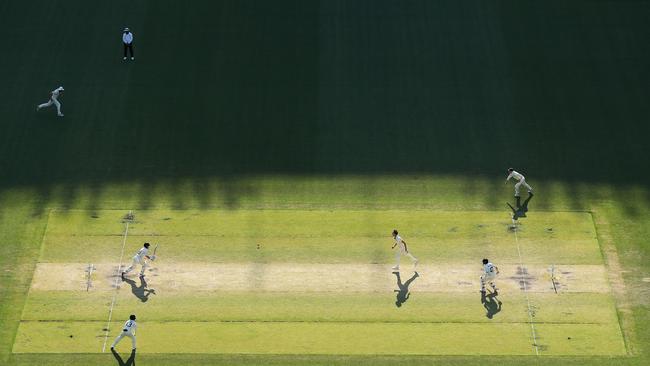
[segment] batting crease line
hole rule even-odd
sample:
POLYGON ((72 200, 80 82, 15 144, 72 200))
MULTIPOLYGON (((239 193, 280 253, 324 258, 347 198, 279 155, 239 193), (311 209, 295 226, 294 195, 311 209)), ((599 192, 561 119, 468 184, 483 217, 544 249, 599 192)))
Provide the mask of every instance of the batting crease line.
POLYGON ((558 293, 556 284, 555 279, 555 268, 554 263, 551 268, 551 279, 553 286, 554 291, 556 294, 558 293))
POLYGON ((524 287, 524 291, 526 299, 529 319, 529 322, 531 327, 531 331, 533 339, 533 343, 535 350, 536 355, 539 356, 539 351, 537 342, 536 333, 533 320, 531 308, 529 297, 527 289, 526 281, 524 277, 524 270, 523 259, 521 253, 520 246, 518 240, 517 230, 515 226, 514 234, 517 246, 518 253, 520 261, 521 271, 521 281, 524 287))
POLYGON ((88 267, 88 274, 87 285, 87 289, 86 291, 88 292, 90 287, 92 286, 92 271, 94 266, 91 262, 88 267))
MULTIPOLYGON (((121 277, 120 273, 122 265, 124 250, 128 234, 129 224, 129 220, 126 220, 126 222, 121 251, 119 265, 117 269, 117 273, 115 283, 115 290, 110 307, 109 312, 105 335, 102 349, 102 353, 104 353, 106 348, 107 340, 109 335, 110 329, 110 324, 112 317, 113 310, 116 300, 117 295, 119 290, 118 282, 121 277)), ((129 211, 129 217, 132 213, 132 210, 129 211)))

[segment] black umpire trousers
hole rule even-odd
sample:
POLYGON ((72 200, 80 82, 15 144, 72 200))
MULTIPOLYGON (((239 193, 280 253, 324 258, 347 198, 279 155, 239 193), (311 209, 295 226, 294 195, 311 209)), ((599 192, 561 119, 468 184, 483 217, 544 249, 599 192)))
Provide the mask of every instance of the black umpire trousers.
POLYGON ((131 57, 134 57, 133 48, 131 42, 130 44, 124 43, 124 57, 127 57, 127 50, 131 52, 130 53, 131 57))

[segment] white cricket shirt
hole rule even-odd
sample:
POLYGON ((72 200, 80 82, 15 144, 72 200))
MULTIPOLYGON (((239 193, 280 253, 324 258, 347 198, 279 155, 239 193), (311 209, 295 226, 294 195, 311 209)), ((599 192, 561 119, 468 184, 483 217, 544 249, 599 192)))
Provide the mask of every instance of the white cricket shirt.
POLYGON ((123 328, 123 332, 125 332, 129 333, 133 335, 137 327, 137 325, 135 321, 133 320, 127 320, 125 323, 123 328))
POLYGON ((487 274, 496 274, 496 269, 494 265, 492 263, 488 262, 488 263, 484 265, 484 272, 487 274))
POLYGON ((127 33, 123 33, 123 43, 127 44, 131 44, 133 40, 133 36, 131 32, 125 32, 127 33))
POLYGON ((60 93, 60 91, 64 90, 60 87, 56 89, 51 92, 51 94, 52 98, 57 99, 60 93))
POLYGON ((516 171, 513 170, 508 176, 507 179, 508 180, 512 178, 518 181, 525 179, 525 177, 521 174, 516 171))
POLYGON ((406 250, 402 241, 402 238, 398 235, 396 235, 395 240, 395 241, 397 245, 400 249, 400 250, 404 251, 406 250))
POLYGON ((146 247, 142 247, 137 253, 135 256, 136 257, 137 257, 140 262, 146 258, 144 257, 148 255, 148 250, 146 247))

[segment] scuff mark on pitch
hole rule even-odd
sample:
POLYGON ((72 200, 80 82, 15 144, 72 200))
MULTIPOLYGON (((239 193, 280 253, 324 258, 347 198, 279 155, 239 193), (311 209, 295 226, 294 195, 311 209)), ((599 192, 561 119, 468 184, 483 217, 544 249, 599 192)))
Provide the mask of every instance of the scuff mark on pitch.
POLYGON ((509 278, 519 283, 520 290, 523 291, 532 286, 532 284, 538 279, 529 273, 527 268, 519 266, 517 266, 516 276, 512 276, 509 278))

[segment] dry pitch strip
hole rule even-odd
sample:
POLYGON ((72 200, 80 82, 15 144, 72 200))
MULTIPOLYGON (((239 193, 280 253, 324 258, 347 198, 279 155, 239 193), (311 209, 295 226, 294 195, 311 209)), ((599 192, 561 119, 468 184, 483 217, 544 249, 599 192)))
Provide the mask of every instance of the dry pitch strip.
MULTIPOLYGON (((138 350, 143 353, 303 354, 522 355, 626 355, 614 300, 591 214, 579 212, 544 212, 531 214, 516 231, 509 230, 510 220, 505 212, 462 212, 379 210, 305 210, 137 211, 129 218, 126 211, 52 210, 14 344, 13 353, 105 353, 130 313, 138 314, 138 350), (159 243, 158 256, 143 281, 133 275, 124 282, 118 274, 144 242, 159 243), (399 276, 391 271, 394 255, 390 231, 397 227, 420 262, 416 276, 408 258, 404 258, 399 276), (482 297, 479 292, 480 260, 486 256, 500 267, 499 294, 482 297)), ((118 346, 127 352, 129 341, 118 346)))

